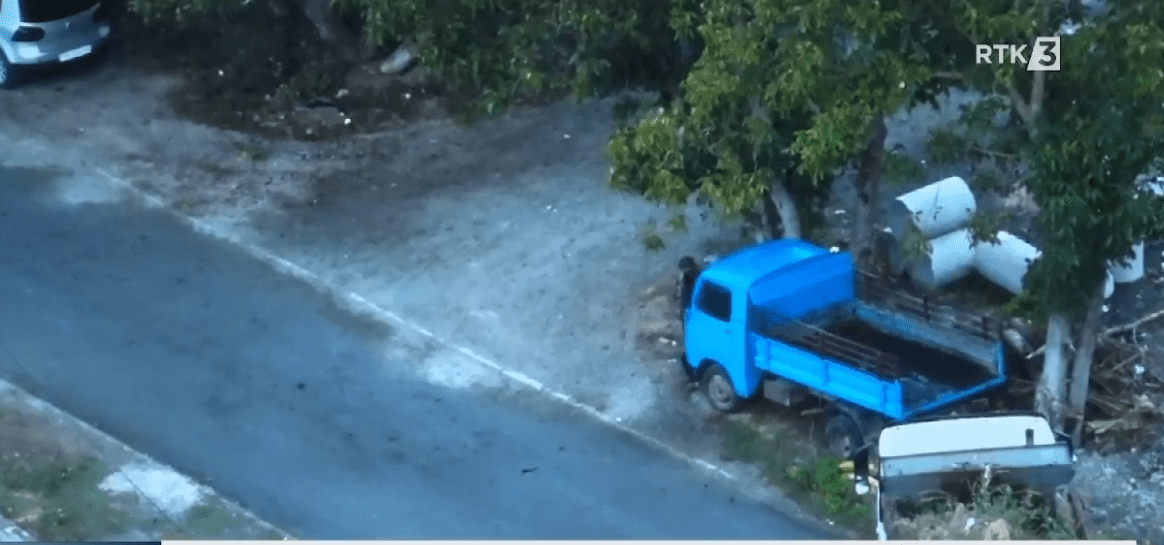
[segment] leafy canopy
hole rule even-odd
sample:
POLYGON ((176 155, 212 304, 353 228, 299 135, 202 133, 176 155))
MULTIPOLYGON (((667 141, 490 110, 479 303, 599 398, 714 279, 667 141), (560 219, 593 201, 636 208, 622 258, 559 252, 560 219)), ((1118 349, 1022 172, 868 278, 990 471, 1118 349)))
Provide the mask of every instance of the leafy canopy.
POLYGON ((947 41, 962 38, 941 30, 942 2, 848 2, 840 0, 707 0, 698 16, 677 8, 671 20, 680 37, 697 33, 706 48, 684 80, 680 100, 616 134, 610 144, 613 186, 668 204, 682 204, 695 191, 707 196, 726 214, 733 215, 751 211, 769 190, 773 180, 781 180, 796 199, 804 219, 819 219, 820 203, 837 171, 849 164, 870 139, 870 120, 917 101, 930 99, 944 87, 934 69, 956 61, 940 52, 955 50, 947 41))

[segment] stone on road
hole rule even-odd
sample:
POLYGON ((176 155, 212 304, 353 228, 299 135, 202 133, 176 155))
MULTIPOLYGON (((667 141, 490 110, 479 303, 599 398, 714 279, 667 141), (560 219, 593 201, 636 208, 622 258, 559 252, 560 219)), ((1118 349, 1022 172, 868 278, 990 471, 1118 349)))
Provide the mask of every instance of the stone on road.
POLYGON ((201 236, 167 213, 139 205, 123 195, 83 195, 84 174, 0 168, 0 378, 7 379, 180 471, 202 479, 273 524, 311 538, 607 538, 804 539, 825 536, 806 523, 742 496, 692 467, 565 406, 510 383, 426 339, 388 327, 337 306, 333 299, 220 241, 201 236))

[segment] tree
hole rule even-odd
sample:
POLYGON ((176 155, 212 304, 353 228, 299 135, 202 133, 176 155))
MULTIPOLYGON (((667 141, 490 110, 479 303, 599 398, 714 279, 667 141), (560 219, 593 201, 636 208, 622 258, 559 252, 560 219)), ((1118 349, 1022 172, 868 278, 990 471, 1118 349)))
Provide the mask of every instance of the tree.
POLYGON ((1063 72, 1048 76, 1041 119, 1035 116, 1032 149, 1033 175, 1028 184, 1041 208, 1038 227, 1045 240, 1044 257, 1036 264, 1030 293, 1046 302, 1051 316, 1064 315, 1083 320, 1076 340, 1067 405, 1081 424, 1089 387, 1090 371, 1102 317, 1103 289, 1107 262, 1129 257, 1135 241, 1164 234, 1164 205, 1138 191, 1136 177, 1149 171, 1164 145, 1164 106, 1160 100, 1164 79, 1158 68, 1164 60, 1164 12, 1156 1, 1123 1, 1110 4, 1110 12, 1063 41, 1063 72))
MULTIPOLYGON (((357 55, 358 38, 348 29, 340 23, 333 9, 333 0, 265 0, 269 7, 277 14, 285 15, 292 11, 298 11, 314 25, 320 38, 326 43, 332 45, 343 58, 352 59, 357 55)), ((227 14, 248 5, 251 0, 122 0, 128 2, 129 8, 147 20, 165 18, 181 21, 188 17, 209 13, 227 14)))
POLYGON ((859 255, 867 247, 876 218, 886 134, 884 117, 906 105, 933 98, 946 84, 934 66, 942 64, 945 47, 936 46, 953 33, 941 33, 942 2, 933 2, 932 11, 907 2, 846 2, 831 0, 711 0, 702 4, 705 22, 694 26, 689 15, 679 11, 671 20, 682 37, 696 30, 706 48, 686 78, 676 103, 619 132, 611 141, 612 185, 669 204, 684 204, 692 193, 704 195, 729 216, 756 210, 764 225, 775 225, 767 211, 776 212, 783 236, 804 237, 804 222, 816 223, 833 177, 857 158, 856 180, 861 198, 852 244, 859 255))
MULTIPOLYGON (((366 49, 392 47, 408 41, 432 76, 472 99, 471 113, 499 114, 516 100, 573 90, 580 98, 638 84, 665 91, 676 86, 698 52, 698 43, 677 40, 668 23, 673 8, 682 7, 692 14, 698 9, 694 0, 645 0, 633 2, 614 0, 439 0, 266 0, 277 13, 298 10, 314 23, 321 38, 337 48, 349 60, 356 56, 353 41, 362 37, 366 49), (360 20, 358 36, 339 22, 341 14, 360 20)), ((143 16, 179 18, 197 13, 228 12, 248 4, 251 0, 129 0, 132 8, 143 16)))
MULTIPOLYGON (((1027 173, 1018 182, 1028 188, 1040 210, 1036 223, 1043 255, 1033 266, 1022 302, 1048 321, 1044 365, 1036 395, 1036 407, 1062 430, 1069 415, 1077 416, 1076 437, 1086 403, 1092 360, 1102 321, 1103 291, 1107 262, 1129 257, 1133 242, 1164 233, 1164 205, 1137 190, 1135 179, 1150 170, 1164 144, 1164 107, 1158 99, 1164 89, 1164 75, 1158 69, 1164 59, 1164 12, 1158 2, 1123 0, 1108 3, 1108 10, 1062 40, 1062 72, 1026 72, 1023 66, 1004 65, 966 73, 968 85, 994 94, 970 112, 971 125, 994 133, 987 139, 994 150, 982 150, 982 139, 965 139, 966 149, 978 148, 980 157, 1003 158, 1002 167, 1024 166, 1027 173), (988 120, 1009 107, 1011 123, 999 129, 988 120)), ((959 26, 975 43, 1026 43, 1033 34, 1052 35, 1067 22, 1080 20, 1079 6, 1053 0, 1029 2, 1005 1, 977 2, 977 9, 964 11, 959 26)))

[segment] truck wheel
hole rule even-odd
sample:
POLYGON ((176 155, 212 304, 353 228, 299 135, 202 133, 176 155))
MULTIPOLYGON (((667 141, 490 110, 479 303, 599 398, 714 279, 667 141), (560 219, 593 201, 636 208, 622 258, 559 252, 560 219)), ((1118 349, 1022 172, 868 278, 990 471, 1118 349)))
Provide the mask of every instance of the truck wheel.
POLYGON ((678 359, 678 363, 681 368, 688 383, 694 382, 696 377, 695 374, 695 370, 691 366, 684 352, 678 359))
POLYGON ((713 364, 703 372, 702 382, 703 390, 706 398, 712 407, 719 411, 727 413, 733 412, 739 409, 741 401, 735 390, 727 373, 719 364, 713 364))
POLYGON ((827 424, 825 432, 828 449, 833 455, 845 460, 855 460, 864 444, 864 438, 857 423, 849 416, 845 414, 839 414, 830 418, 827 424))
POLYGON ((0 89, 10 90, 19 86, 19 78, 18 67, 14 66, 7 58, 3 51, 0 49, 0 89))

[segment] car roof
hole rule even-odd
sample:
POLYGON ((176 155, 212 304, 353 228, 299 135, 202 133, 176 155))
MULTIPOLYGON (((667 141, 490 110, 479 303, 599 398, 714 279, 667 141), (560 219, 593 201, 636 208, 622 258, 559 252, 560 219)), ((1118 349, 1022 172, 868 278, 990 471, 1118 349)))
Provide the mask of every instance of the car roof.
POLYGON ((779 239, 747 247, 737 251, 711 263, 704 272, 705 277, 733 288, 747 288, 761 278, 787 265, 830 252, 829 250, 800 239, 779 239))

